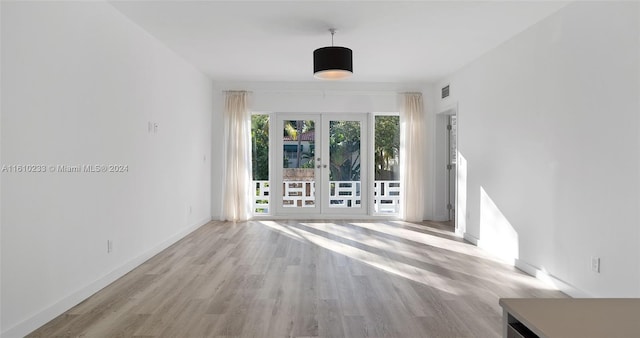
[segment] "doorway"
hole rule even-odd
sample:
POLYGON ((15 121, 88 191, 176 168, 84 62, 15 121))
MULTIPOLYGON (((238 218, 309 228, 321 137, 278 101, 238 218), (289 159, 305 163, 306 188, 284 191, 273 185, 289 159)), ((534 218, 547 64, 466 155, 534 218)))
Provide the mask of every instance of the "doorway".
POLYGON ((457 166, 456 167, 457 159, 457 115, 448 115, 448 123, 446 127, 447 149, 446 148, 447 154, 447 176, 446 180, 447 184, 447 200, 448 220, 455 222, 456 208, 456 188, 457 166))
POLYGON ((453 106, 446 109, 437 114, 435 120, 436 124, 435 129, 436 134, 434 147, 435 159, 435 168, 434 166, 435 179, 434 220, 446 222, 449 221, 453 223, 452 225, 458 226, 457 213, 457 175, 458 153, 457 144, 458 130, 457 107, 453 106))
POLYGON ((275 121, 275 156, 272 162, 275 172, 274 199, 276 214, 283 215, 365 215, 368 211, 369 186, 368 182, 367 133, 367 114, 277 114, 275 121))

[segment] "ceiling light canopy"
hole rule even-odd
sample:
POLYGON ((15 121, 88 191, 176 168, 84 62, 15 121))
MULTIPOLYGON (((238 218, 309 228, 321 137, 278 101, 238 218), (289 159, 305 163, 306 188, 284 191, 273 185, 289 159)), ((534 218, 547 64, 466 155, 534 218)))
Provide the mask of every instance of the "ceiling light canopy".
POLYGON ((351 76, 353 73, 352 50, 345 47, 333 46, 333 38, 336 31, 333 27, 330 31, 332 36, 332 46, 324 47, 316 49, 313 54, 314 60, 314 77, 321 79, 332 80, 337 80, 346 78, 351 76))

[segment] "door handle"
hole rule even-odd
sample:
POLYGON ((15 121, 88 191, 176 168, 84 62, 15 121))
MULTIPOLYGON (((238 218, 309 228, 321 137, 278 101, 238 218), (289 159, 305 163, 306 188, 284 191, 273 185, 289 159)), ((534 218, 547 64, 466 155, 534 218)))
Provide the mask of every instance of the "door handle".
POLYGON ((324 163, 323 168, 327 168, 327 165, 325 164, 324 163))
POLYGON ((320 168, 321 168, 321 165, 318 165, 315 167, 320 168))

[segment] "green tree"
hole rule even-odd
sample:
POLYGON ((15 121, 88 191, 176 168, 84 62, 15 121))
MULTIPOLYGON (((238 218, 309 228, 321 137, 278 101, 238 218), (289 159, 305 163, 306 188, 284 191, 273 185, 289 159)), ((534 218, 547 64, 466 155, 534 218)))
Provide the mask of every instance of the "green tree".
MULTIPOLYGON (((330 175, 331 180, 355 181, 360 179, 360 123, 351 121, 332 121, 330 127, 329 145, 331 156, 330 164, 331 168, 330 175)), ((375 116, 375 143, 374 148, 375 180, 392 180, 398 178, 398 173, 393 172, 393 164, 397 164, 399 158, 400 140, 399 116, 375 116)), ((252 115, 252 171, 254 180, 268 180, 269 176, 269 115, 252 115)), ((315 129, 313 121, 302 121, 288 121, 284 128, 283 134, 290 137, 294 140, 301 140, 298 136, 315 129)), ((300 152, 300 168, 314 168, 314 152, 300 152)))
POLYGON ((375 116, 375 144, 374 148, 375 168, 375 180, 392 180, 398 178, 399 173, 393 172, 392 163, 399 160, 400 138, 400 133, 399 116, 375 116))
MULTIPOLYGON (((314 151, 312 151, 314 143, 314 140, 308 141, 311 149, 308 151, 302 151, 302 135, 315 130, 315 123, 311 120, 293 120, 289 121, 285 121, 283 133, 283 137, 288 137, 292 140, 297 141, 296 162, 298 164, 298 168, 313 168, 314 164, 314 151)), ((285 154, 283 161, 283 167, 288 169, 289 161, 285 154)))
POLYGON ((330 172, 330 180, 335 181, 360 181, 360 123, 353 121, 330 121, 329 140, 330 162, 331 169, 330 172))
POLYGON ((252 125, 252 166, 253 180, 269 180, 269 115, 252 115, 251 121, 252 125))

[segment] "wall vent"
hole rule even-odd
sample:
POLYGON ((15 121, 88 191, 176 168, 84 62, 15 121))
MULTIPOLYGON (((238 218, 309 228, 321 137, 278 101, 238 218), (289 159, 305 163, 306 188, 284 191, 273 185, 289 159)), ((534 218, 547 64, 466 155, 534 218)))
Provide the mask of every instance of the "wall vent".
POLYGON ((450 86, 448 85, 441 89, 441 98, 443 99, 449 97, 450 93, 450 86))

